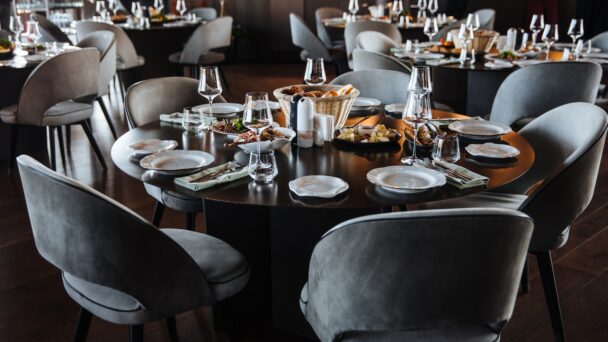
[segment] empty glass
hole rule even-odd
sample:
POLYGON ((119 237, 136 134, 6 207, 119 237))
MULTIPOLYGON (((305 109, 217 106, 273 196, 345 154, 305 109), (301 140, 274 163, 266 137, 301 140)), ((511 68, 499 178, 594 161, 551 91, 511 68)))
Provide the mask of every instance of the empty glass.
POLYGON ((436 18, 427 18, 425 22, 423 33, 429 37, 429 41, 432 41, 433 37, 439 32, 437 20, 436 18))
POLYGON ((38 53, 37 44, 38 41, 41 37, 41 35, 38 22, 34 21, 27 21, 26 24, 26 29, 25 34, 28 39, 29 40, 33 43, 35 52, 36 54, 38 53))
POLYGON ((250 130, 256 134, 257 142, 257 147, 258 155, 260 152, 260 136, 264 129, 268 128, 272 123, 273 118, 271 109, 270 109, 268 101, 268 94, 264 92, 254 92, 246 94, 245 107, 243 115, 243 124, 250 130))
POLYGON ((532 37, 532 47, 536 46, 538 33, 542 31, 545 27, 544 22, 544 16, 543 14, 539 15, 535 14, 532 17, 530 25, 530 32, 531 30, 533 34, 532 37))
POLYGON ((185 0, 177 0, 176 6, 176 10, 180 13, 181 16, 185 16, 184 15, 187 10, 187 9, 186 5, 185 0))
POLYGON ((429 12, 430 12, 432 17, 434 17, 435 14, 438 10, 438 0, 429 0, 428 7, 429 12))
POLYGON ((9 30, 14 33, 14 42, 17 48, 19 48, 21 40, 20 39, 20 34, 23 32, 24 28, 22 21, 20 16, 12 16, 10 17, 9 26, 9 30))
POLYGON ((161 0, 154 0, 154 9, 160 13, 164 7, 163 1, 161 0))
POLYGON ((436 136, 435 142, 433 147, 432 156, 433 160, 437 160, 446 162, 450 163, 454 163, 460 159, 460 153, 459 140, 457 135, 451 134, 445 134, 436 136))
POLYGON ((313 59, 308 57, 304 78, 305 84, 316 86, 323 85, 327 80, 324 66, 324 62, 323 58, 313 59))
POLYGON ((424 96, 432 92, 432 86, 430 74, 430 68, 427 66, 413 66, 408 87, 409 94, 402 119, 408 124, 413 125, 414 131, 413 148, 413 152, 411 156, 407 158, 402 158, 401 162, 405 164, 412 165, 415 163, 422 162, 422 159, 418 158, 416 154, 416 142, 418 134, 419 125, 425 123, 431 114, 426 112, 427 111, 426 106, 423 106, 422 99, 424 96), (414 104, 410 102, 414 100, 414 104))
POLYGON ((348 9, 354 19, 356 14, 359 10, 359 5, 358 0, 349 0, 349 2, 348 9))
POLYGON ((200 130, 202 122, 202 117, 199 111, 195 111, 190 107, 186 107, 183 111, 182 127, 188 132, 197 132, 200 130))
POLYGON ((105 3, 103 0, 99 0, 94 4, 96 5, 95 10, 99 17, 103 18, 105 17, 106 9, 105 3))
POLYGON ((463 46, 461 50, 459 61, 462 66, 466 66, 470 64, 474 63, 474 52, 472 51, 471 57, 469 60, 468 53, 469 46, 474 38, 474 31, 472 27, 469 27, 464 24, 461 24, 458 36, 459 40, 463 46))
POLYGON ((418 4, 417 2, 418 7, 418 11, 417 15, 418 21, 420 21, 424 19, 422 18, 426 18, 426 12, 427 4, 427 0, 418 0, 418 4))
POLYGON ((117 0, 108 0, 108 8, 114 16, 116 15, 118 8, 117 0))
POLYGON ((466 27, 472 29, 473 32, 476 31, 480 28, 480 22, 479 15, 476 13, 471 13, 467 15, 466 27))
POLYGON ((278 167, 277 169, 275 154, 273 150, 265 150, 256 152, 252 151, 250 154, 249 166, 248 167, 248 172, 250 176, 256 183, 263 184, 271 184, 278 173, 278 167))
POLYGON ((572 19, 568 30, 568 34, 571 38, 573 42, 572 49, 573 51, 576 47, 576 41, 581 37, 584 35, 584 24, 583 19, 572 19))
POLYGON ((209 111, 204 113, 203 121, 204 120, 202 129, 208 129, 211 124, 213 120, 213 99, 222 93, 222 88, 219 76, 219 72, 218 67, 214 66, 208 67, 201 67, 200 70, 199 86, 198 91, 200 95, 206 98, 209 103, 209 111))
POLYGON ((546 60, 549 60, 550 50, 551 46, 559 39, 558 26, 557 24, 553 25, 547 24, 544 29, 543 32, 542 39, 545 43, 547 47, 546 58, 546 60))

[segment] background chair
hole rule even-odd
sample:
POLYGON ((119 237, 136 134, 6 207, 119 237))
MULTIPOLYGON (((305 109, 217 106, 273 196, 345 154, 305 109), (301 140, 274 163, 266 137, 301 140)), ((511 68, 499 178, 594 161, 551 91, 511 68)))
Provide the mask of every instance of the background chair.
POLYGON ((42 36, 40 40, 42 42, 59 42, 73 44, 69 38, 59 27, 49 20, 43 15, 38 13, 32 13, 31 18, 35 21, 39 23, 39 29, 42 36))
POLYGON ((360 91, 360 96, 365 97, 375 98, 379 100, 384 104, 405 103, 407 98, 407 89, 410 77, 406 73, 390 70, 383 70, 371 69, 367 70, 352 71, 341 75, 332 80, 329 84, 335 84, 342 85, 351 84, 360 91))
POLYGON ((583 62, 555 62, 529 66, 511 73, 503 82, 499 88, 493 103, 490 120, 510 125, 517 131, 543 113, 564 104, 575 102, 581 102, 594 103, 602 73, 601 67, 595 63, 583 62))
POLYGON ((374 31, 382 33, 390 38, 397 44, 402 44, 402 38, 401 34, 396 26, 389 23, 370 21, 360 21, 358 22, 347 22, 345 30, 345 41, 346 51, 349 65, 353 70, 353 52, 356 47, 356 38, 359 33, 366 31, 374 31))
POLYGON ((558 341, 566 341, 550 251, 563 247, 568 240, 570 225, 587 207, 593 195, 605 143, 608 117, 601 108, 587 103, 572 103, 554 109, 542 115, 518 132, 533 146, 537 158, 531 170, 514 182, 500 189, 501 193, 482 193, 449 200, 427 203, 418 208, 420 209, 469 208, 494 207, 515 209, 524 212, 534 219, 535 227, 529 250, 537 259, 554 332, 558 341))
POLYGON ((130 325, 131 341, 143 341, 143 324, 157 319, 167 319, 172 340, 177 340, 175 314, 209 305, 238 293, 247 283, 249 276, 249 265, 240 253, 224 242, 208 235, 176 229, 158 229, 126 207, 106 196, 74 180, 51 171, 28 156, 20 156, 18 160, 20 173, 36 246, 41 256, 62 271, 62 277, 66 293, 81 306, 75 341, 85 341, 92 315, 113 323, 130 325))
POLYGON ((493 30, 494 28, 495 19, 496 15, 496 11, 493 9, 485 8, 487 9, 479 9, 473 13, 478 14, 480 21, 480 29, 482 29, 493 30))
MULTIPOLYGON (((229 16, 225 16, 213 20, 205 24, 198 27, 193 33, 186 43, 182 51, 171 54, 169 57, 169 62, 182 66, 191 66, 191 76, 198 78, 199 66, 219 65, 224 62, 226 57, 224 51, 230 47, 231 43, 233 18, 229 16)), ((221 67, 219 68, 220 74, 228 92, 229 88, 221 67)))
POLYGON ((193 13, 199 18, 204 21, 208 21, 213 20, 217 18, 217 12, 215 8, 211 7, 197 7, 199 8, 194 8, 187 12, 188 13, 193 13))
MULTIPOLYGON (((106 165, 95 139, 87 122, 93 113, 94 108, 91 103, 74 102, 74 100, 86 98, 95 98, 98 90, 99 68, 99 52, 92 47, 79 50, 62 53, 43 62, 34 69, 26 81, 20 93, 18 103, 0 110, 0 119, 3 123, 12 125, 11 152, 9 167, 9 173, 13 166, 16 154, 18 130, 23 125, 46 127, 49 138, 51 155, 50 160, 51 168, 55 169, 55 130, 63 126, 75 124, 80 124, 91 144, 96 155, 105 170, 106 165)), ((65 162, 62 133, 58 137, 62 161, 65 162)))
POLYGON ((398 47, 397 43, 389 37, 382 33, 374 31, 365 31, 358 34, 356 38, 356 46, 361 49, 372 52, 380 53, 390 55, 390 48, 398 47))
POLYGON ((372 52, 360 49, 353 50, 353 70, 356 71, 373 69, 392 70, 409 74, 411 71, 411 67, 398 59, 394 57, 380 53, 372 52))
MULTIPOLYGON (((198 93, 198 81, 192 78, 178 77, 168 77, 146 80, 135 84, 128 89, 125 99, 125 110, 130 127, 134 128, 159 119, 160 113, 168 113, 181 112, 183 108, 196 106, 206 102, 198 93)), ((195 230, 195 214, 204 212, 203 203, 200 198, 192 197, 170 191, 165 191, 158 187, 144 183, 147 193, 156 200, 152 221, 154 225, 159 226, 165 207, 181 212, 186 213, 186 224, 188 229, 195 230)), ((222 96, 218 96, 213 102, 226 102, 222 96)))
POLYGON ((347 221, 335 227, 324 235, 314 248, 310 262, 308 280, 302 291, 300 303, 307 320, 322 341, 497 341, 504 326, 512 315, 517 293, 519 279, 533 228, 533 221, 527 215, 511 210, 495 209, 455 210, 394 213, 367 216, 347 221))
POLYGON ((338 8, 330 7, 321 7, 315 10, 315 15, 317 34, 319 38, 328 49, 332 48, 337 49, 344 49, 344 37, 334 34, 333 36, 323 23, 323 20, 331 18, 342 18, 344 11, 338 8))

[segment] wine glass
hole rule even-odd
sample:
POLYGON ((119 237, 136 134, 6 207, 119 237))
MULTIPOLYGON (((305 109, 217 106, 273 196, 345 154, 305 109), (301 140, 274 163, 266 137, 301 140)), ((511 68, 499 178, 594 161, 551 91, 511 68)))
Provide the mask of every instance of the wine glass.
POLYGON ((136 21, 139 21, 140 18, 143 14, 142 8, 140 2, 132 2, 131 7, 131 12, 136 21))
POLYGON ((103 18, 105 17, 106 9, 105 2, 102 0, 97 0, 95 4, 96 6, 96 10, 95 10, 99 17, 103 18))
POLYGON ((557 24, 553 25, 549 24, 547 24, 544 29, 543 32, 542 39, 545 43, 547 47, 546 58, 546 60, 549 60, 550 50, 551 46, 559 39, 558 26, 557 24))
POLYGON ((568 30, 568 34, 572 39, 573 43, 572 48, 573 51, 576 47, 576 41, 581 37, 584 35, 584 26, 583 19, 572 19, 568 30))
POLYGON ((430 67, 426 66, 414 66, 411 72, 410 81, 408 85, 408 90, 409 94, 406 106, 402 117, 406 124, 411 123, 414 128, 413 151, 410 157, 401 159, 402 163, 410 165, 422 161, 416 154, 416 142, 418 134, 419 125, 425 123, 431 114, 426 112, 428 109, 423 105, 422 100, 424 96, 431 93, 432 89, 432 86, 430 74, 430 67))
POLYGON ((209 112, 203 114, 208 114, 209 120, 207 120, 203 116, 203 124, 202 129, 208 129, 213 119, 213 99, 222 93, 222 88, 219 76, 219 71, 217 66, 211 66, 209 67, 200 67, 200 74, 198 92, 199 94, 207 99, 209 103, 209 112))
POLYGON ((434 36, 438 33, 439 29, 438 28, 437 18, 431 17, 433 18, 428 18, 426 19, 423 32, 429 37, 429 41, 432 41, 434 36))
POLYGON ((468 27, 463 23, 460 27, 458 37, 459 40, 463 46, 462 50, 461 48, 460 63, 461 65, 465 65, 467 61, 468 50, 470 44, 474 39, 474 32, 472 27, 468 27))
POLYGON ((467 15, 466 27, 472 29, 473 31, 477 31, 480 27, 480 22, 479 15, 476 13, 471 13, 467 15))
POLYGON ((417 13, 418 19, 425 18, 426 18, 426 12, 427 4, 427 0, 418 0, 418 15, 417 13))
POLYGON ((358 0, 349 0, 349 2, 348 9, 352 16, 353 20, 354 21, 356 17, 356 14, 359 10, 359 5, 358 0))
POLYGON ((27 21, 26 24, 26 29, 25 34, 28 39, 32 42, 34 46, 34 50, 36 54, 38 53, 37 46, 37 41, 41 38, 41 34, 39 28, 38 22, 34 21, 27 21))
POLYGON ((403 11, 403 4, 402 0, 394 0, 392 7, 393 13, 395 18, 398 18, 403 11))
POLYGON ((268 99, 268 94, 265 92, 254 92, 246 94, 244 114, 243 115, 243 124, 256 135, 257 141, 257 150, 259 156, 260 154, 260 136, 264 129, 270 127, 273 119, 272 112, 269 106, 268 99))
POLYGON ((111 12, 113 16, 117 16, 116 15, 118 8, 117 0, 108 0, 108 8, 111 12))
POLYGON ((532 47, 536 46, 538 33, 542 31, 545 27, 544 22, 544 16, 543 14, 539 15, 535 14, 532 17, 530 25, 530 31, 533 33, 532 38, 532 47))
POLYGON ((15 44, 17 48, 20 48, 20 34, 23 32, 24 28, 22 21, 20 16, 12 16, 10 17, 9 26, 9 30, 15 34, 15 44))
POLYGON ((159 13, 161 12, 164 7, 163 1, 161 0, 154 0, 154 5, 153 5, 155 10, 159 13))
POLYGON ((431 13, 431 17, 434 17, 436 11, 437 13, 438 9, 438 0, 429 0, 428 7, 429 12, 431 13))
POLYGON ((183 17, 187 9, 186 5, 185 0, 177 0, 176 6, 176 10, 181 14, 179 15, 183 17))
POLYGON ((316 59, 308 58, 305 72, 304 79, 305 83, 309 85, 318 86, 323 84, 327 81, 324 65, 324 60, 321 58, 316 59))

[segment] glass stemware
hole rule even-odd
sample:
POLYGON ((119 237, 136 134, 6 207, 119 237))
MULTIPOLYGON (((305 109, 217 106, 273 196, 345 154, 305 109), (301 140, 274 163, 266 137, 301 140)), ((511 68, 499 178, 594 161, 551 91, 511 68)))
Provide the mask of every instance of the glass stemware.
POLYGON ((113 16, 116 16, 117 10, 118 12, 118 7, 117 0, 108 0, 108 8, 111 12, 113 16))
POLYGON ((544 29, 543 32, 542 39, 545 43, 547 47, 546 58, 546 60, 549 60, 550 50, 551 46, 559 39, 558 26, 557 24, 553 25, 549 24, 547 24, 544 29))
POLYGON ((432 17, 434 18, 428 18, 426 19, 423 32, 429 37, 429 41, 432 41, 434 36, 438 33, 439 29, 438 28, 437 18, 432 17))
POLYGON ((542 31, 545 27, 544 22, 544 16, 543 14, 539 15, 535 14, 532 17, 530 25, 530 30, 533 34, 532 35, 532 47, 535 47, 537 40, 538 33, 542 31))
POLYGON ((20 16, 12 16, 10 17, 9 26, 9 30, 14 33, 14 37, 16 47, 20 49, 20 36, 24 29, 24 27, 20 16))
POLYGON ((268 95, 266 92, 253 92, 246 94, 244 114, 243 115, 243 124, 256 135, 257 141, 257 147, 258 155, 260 155, 260 141, 262 132, 272 124, 273 119, 272 112, 269 106, 268 95))
POLYGON ((431 113, 427 113, 427 107, 423 105, 422 98, 432 92, 432 86, 430 74, 430 67, 426 66, 413 66, 408 87, 408 91, 409 93, 407 103, 402 117, 406 124, 412 124, 414 128, 414 137, 412 142, 413 148, 412 154, 410 157, 401 159, 402 163, 409 165, 422 161, 416 154, 416 141, 418 137, 418 133, 419 125, 425 123, 431 115, 431 113))
MULTIPOLYGON (((463 46, 462 50, 461 48, 460 63, 461 65, 465 65, 468 59, 469 46, 474 38, 474 32, 472 27, 469 27, 462 23, 459 30, 458 38, 463 46)), ((474 58, 474 54, 471 58, 471 62, 474 58)))
POLYGON ((164 7, 164 5, 162 0, 154 0, 154 9, 159 13, 161 12, 164 7))
POLYGON ((466 27, 472 29, 473 32, 477 31, 480 27, 480 22, 479 15, 476 13, 471 13, 467 15, 466 27))
POLYGON ((436 12, 438 11, 438 0, 429 0, 428 7, 429 12, 431 13, 431 17, 434 17, 436 12))
POLYGON ((36 54, 38 53, 37 44, 38 41, 41 37, 41 35, 38 22, 34 21, 27 21, 26 24, 26 29, 25 34, 28 39, 32 42, 34 46, 34 50, 36 54))
POLYGON ((131 5, 131 12, 136 22, 139 22, 139 20, 142 16, 143 18, 143 11, 140 2, 133 2, 131 5))
POLYGON ((396 21, 399 17, 403 11, 404 10, 403 5, 403 1, 401 0, 394 0, 391 8, 392 8, 393 15, 396 21))
POLYGON ((349 2, 348 9, 351 14, 352 18, 352 21, 355 21, 356 15, 356 14, 359 10, 359 5, 358 0, 349 0, 349 2))
POLYGON ((418 12, 417 16, 419 21, 423 19, 421 18, 426 18, 426 12, 427 4, 427 0, 418 0, 418 4, 417 2, 418 8, 418 12))
POLYGON ((584 35, 584 24, 583 19, 572 19, 568 30, 568 34, 571 38, 573 42, 572 47, 573 51, 576 47, 576 41, 581 37, 584 35))
POLYGON ((187 11, 187 7, 185 1, 186 0, 177 0, 176 6, 176 10, 181 14, 179 15, 183 17, 186 11, 187 11))
POLYGON ((102 0, 97 0, 95 4, 96 6, 95 12, 97 13, 100 18, 105 18, 107 10, 106 9, 105 2, 102 0))
POLYGON ((208 129, 213 121, 213 99, 222 93, 222 88, 219 76, 219 72, 218 67, 214 66, 209 67, 200 67, 200 74, 198 91, 200 95, 206 98, 209 104, 209 113, 204 113, 209 115, 203 115, 203 122, 202 129, 208 129))
POLYGON ((304 82, 309 85, 318 86, 323 84, 327 81, 324 65, 324 60, 321 58, 316 59, 308 58, 304 78, 304 82))

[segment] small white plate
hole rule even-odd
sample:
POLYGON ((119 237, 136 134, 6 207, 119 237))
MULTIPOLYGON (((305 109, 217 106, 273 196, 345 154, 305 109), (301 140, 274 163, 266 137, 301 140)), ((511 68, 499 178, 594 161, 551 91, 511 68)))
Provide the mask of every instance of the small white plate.
POLYGON ((152 154, 145 157, 140 161, 140 166, 146 169, 164 172, 174 173, 177 172, 187 172, 199 169, 213 163, 215 158, 210 154, 206 152, 193 150, 171 150, 152 154))
POLYGON ((367 174, 367 179, 372 183, 380 186, 386 190, 395 192, 406 193, 422 192, 430 189, 442 186, 446 183, 446 177, 440 172, 421 167, 409 166, 390 166, 371 170, 367 174))
POLYGON ((297 195, 303 197, 309 197, 332 198, 348 190, 349 185, 341 179, 336 177, 321 175, 314 175, 310 176, 306 176, 298 178, 289 182, 289 189, 297 195))
POLYGON ((389 104, 385 106, 385 111, 389 113, 403 113, 405 109, 406 104, 404 103, 396 103, 394 104, 389 104))
POLYGON ((485 67, 491 69, 501 69, 512 68, 514 65, 512 63, 505 61, 497 59, 492 61, 484 63, 484 65, 485 67))
MULTIPOLYGON (((278 132, 284 135, 286 138, 279 138, 272 141, 260 141, 260 150, 277 150, 286 145, 294 139, 297 133, 291 129, 282 127, 274 127, 273 129, 278 132)), ((247 152, 257 151, 257 142, 250 142, 252 143, 240 144, 237 146, 247 152)))
POLYGON ((451 123, 448 127, 450 130, 454 131, 463 135, 475 138, 479 137, 484 138, 492 138, 500 136, 511 132, 512 130, 509 126, 499 123, 492 122, 483 120, 464 120, 451 123))
POLYGON ((269 101, 268 104, 269 104, 269 108, 272 110, 277 110, 281 109, 279 102, 273 101, 269 101))
POLYGON ((164 151, 172 150, 176 148, 178 145, 177 141, 171 140, 148 139, 137 141, 127 147, 134 155, 138 155, 142 156, 164 151))
POLYGON ((370 107, 377 106, 381 105, 381 101, 377 99, 364 97, 357 97, 353 103, 353 107, 365 108, 370 107))
MULTIPOLYGON (((213 113, 213 115, 224 116, 238 113, 243 111, 245 105, 234 103, 215 103, 211 106, 213 113)), ((205 114, 210 113, 210 108, 209 104, 205 104, 193 108, 193 110, 198 110, 205 114)))
POLYGON ((468 153, 473 156, 478 156, 490 158, 500 159, 513 158, 519 155, 520 151, 515 147, 508 145, 503 144, 487 143, 482 144, 470 144, 465 148, 468 153))

